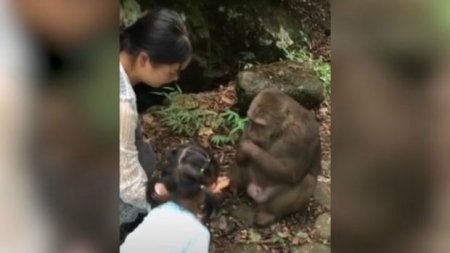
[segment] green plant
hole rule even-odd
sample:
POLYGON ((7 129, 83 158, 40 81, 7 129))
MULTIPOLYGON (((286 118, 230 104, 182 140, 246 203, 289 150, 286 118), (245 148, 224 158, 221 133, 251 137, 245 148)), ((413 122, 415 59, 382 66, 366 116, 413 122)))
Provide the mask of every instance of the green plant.
POLYGON ((198 108, 195 98, 189 95, 183 95, 181 90, 177 85, 176 89, 171 87, 167 87, 161 92, 151 92, 155 94, 165 96, 170 102, 169 106, 162 108, 156 108, 152 111, 161 121, 168 128, 174 133, 180 135, 194 136, 202 127, 208 127, 214 131, 224 133, 213 135, 210 140, 213 145, 217 147, 229 144, 234 144, 246 127, 247 118, 241 118, 238 113, 228 110, 220 114, 209 110, 198 108), (194 106, 190 106, 193 102, 194 106))
POLYGON ((241 118, 238 113, 231 110, 227 110, 227 111, 219 115, 218 123, 219 121, 219 127, 223 128, 227 134, 217 134, 211 137, 211 142, 214 146, 218 147, 229 144, 235 144, 238 139, 240 135, 244 131, 246 124, 249 120, 246 118, 241 118))
POLYGON ((331 68, 330 63, 324 61, 321 57, 315 58, 309 50, 311 49, 311 44, 309 39, 307 35, 304 31, 300 31, 300 44, 298 45, 293 44, 292 40, 286 30, 282 27, 280 27, 280 31, 274 36, 277 38, 277 47, 283 50, 286 59, 303 63, 309 64, 314 70, 316 74, 321 81, 326 91, 330 93, 331 87, 331 68))
POLYGON ((316 74, 321 81, 323 85, 327 92, 330 92, 331 84, 331 68, 330 63, 326 62, 321 58, 315 59, 313 55, 308 51, 304 48, 297 48, 293 49, 283 49, 286 58, 290 60, 308 64, 313 68, 316 74))
POLYGON ((315 71, 324 85, 324 86, 328 93, 331 89, 331 67, 330 63, 324 62, 321 57, 319 59, 314 61, 313 63, 313 67, 315 71))
POLYGON ((139 3, 135 1, 137 0, 121 0, 120 3, 120 19, 121 21, 126 27, 132 24, 144 14, 141 10, 139 3))
POLYGON ((162 123, 165 125, 173 132, 180 135, 194 136, 200 128, 206 125, 212 118, 216 118, 218 114, 212 111, 201 109, 187 109, 173 102, 169 107, 155 111, 153 112, 160 117, 162 123))
POLYGON ((248 120, 247 118, 241 118, 238 113, 235 112, 231 110, 227 110, 227 111, 223 113, 220 115, 223 120, 225 120, 225 123, 229 123, 231 126, 230 135, 231 135, 243 132, 244 129, 248 120))
POLYGON ((184 111, 172 108, 164 109, 155 113, 161 117, 162 123, 166 125, 173 132, 177 134, 184 135, 193 136, 196 130, 196 126, 190 123, 195 123, 194 119, 198 116, 194 112, 184 111))
POLYGON ((274 36, 277 39, 276 44, 277 47, 282 49, 286 49, 292 45, 294 43, 289 34, 284 28, 283 26, 280 26, 279 32, 275 33, 274 36))
POLYGON ((176 83, 176 88, 169 86, 164 87, 160 88, 164 91, 160 92, 150 92, 150 93, 163 96, 167 98, 170 102, 173 102, 177 96, 181 95, 182 93, 182 91, 180 87, 176 83))
POLYGON ((186 94, 182 94, 182 91, 178 85, 175 87, 163 87, 163 92, 151 92, 154 94, 165 96, 169 101, 170 103, 168 107, 154 109, 153 113, 159 117, 162 123, 170 129, 173 133, 181 135, 194 136, 200 128, 206 125, 218 117, 218 113, 208 110, 197 108, 197 100, 192 95, 186 94))
POLYGON ((232 140, 228 137, 230 136, 224 135, 215 135, 210 138, 211 144, 212 144, 216 147, 218 147, 223 146, 227 144, 232 143, 232 140))
POLYGON ((262 237, 256 230, 252 229, 250 229, 249 232, 249 243, 259 243, 261 241, 262 237))

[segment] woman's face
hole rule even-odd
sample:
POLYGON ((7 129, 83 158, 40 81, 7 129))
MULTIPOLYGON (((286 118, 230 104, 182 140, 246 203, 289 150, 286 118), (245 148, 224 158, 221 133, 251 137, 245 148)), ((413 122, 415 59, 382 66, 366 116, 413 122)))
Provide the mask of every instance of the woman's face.
POLYGON ((141 82, 143 82, 151 86, 156 88, 161 86, 178 80, 180 73, 187 67, 190 62, 191 58, 189 57, 186 61, 182 63, 166 64, 156 64, 151 62, 149 57, 144 53, 138 54, 137 63, 135 66, 136 70, 135 72, 141 82))

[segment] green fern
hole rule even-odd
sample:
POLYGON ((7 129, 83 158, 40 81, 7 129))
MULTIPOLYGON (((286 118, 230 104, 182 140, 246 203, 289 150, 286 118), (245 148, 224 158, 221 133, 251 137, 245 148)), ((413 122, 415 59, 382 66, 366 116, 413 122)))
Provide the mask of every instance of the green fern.
MULTIPOLYGON (((168 107, 155 110, 153 112, 170 131, 178 135, 183 135, 191 137, 195 135, 202 127, 208 127, 213 129, 213 131, 217 131, 223 133, 214 135, 210 140, 213 145, 217 147, 230 144, 235 144, 241 134, 245 128, 247 120, 246 118, 241 118, 238 113, 230 110, 220 114, 216 112, 208 110, 196 108, 187 110, 181 103, 171 103, 168 107)), ((180 95, 179 90, 175 90, 172 88, 167 90, 173 92, 166 94, 169 98, 171 93, 180 95)))
POLYGON ((175 101, 176 97, 177 97, 183 93, 181 89, 177 83, 175 86, 175 88, 170 86, 165 86, 160 89, 164 90, 162 92, 158 92, 154 91, 155 92, 149 92, 149 93, 166 97, 171 103, 175 101))
POLYGON ((231 144, 234 145, 244 130, 247 122, 247 118, 241 118, 238 113, 231 110, 229 110, 219 115, 218 119, 218 123, 219 127, 225 130, 226 134, 220 134, 215 135, 211 138, 211 142, 214 146, 218 147, 231 144))
POLYGON ((232 140, 228 137, 230 136, 222 135, 215 135, 211 137, 211 142, 214 146, 219 147, 223 146, 232 142, 232 140))

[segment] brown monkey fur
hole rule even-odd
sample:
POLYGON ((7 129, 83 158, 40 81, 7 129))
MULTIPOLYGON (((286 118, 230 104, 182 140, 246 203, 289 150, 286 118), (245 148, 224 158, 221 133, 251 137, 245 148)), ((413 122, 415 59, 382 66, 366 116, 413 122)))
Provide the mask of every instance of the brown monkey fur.
POLYGON ((233 190, 243 189, 257 202, 258 208, 255 215, 255 224, 261 226, 267 225, 279 218, 302 209, 312 195, 317 183, 317 177, 321 169, 321 152, 319 132, 319 126, 315 118, 314 113, 304 108, 289 96, 279 91, 272 89, 265 89, 254 98, 247 113, 249 120, 249 125, 242 137, 237 151, 236 164, 231 171, 231 179, 233 190))

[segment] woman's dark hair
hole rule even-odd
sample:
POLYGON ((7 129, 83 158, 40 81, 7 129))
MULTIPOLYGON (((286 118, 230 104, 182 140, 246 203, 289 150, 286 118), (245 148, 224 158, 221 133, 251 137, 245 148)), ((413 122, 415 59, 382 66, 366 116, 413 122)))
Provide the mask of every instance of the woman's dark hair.
MULTIPOLYGON (((167 159, 162 170, 162 177, 160 181, 165 185, 167 189, 171 194, 172 198, 175 202, 180 199, 188 199, 193 198, 198 195, 201 191, 205 191, 206 195, 206 199, 204 209, 205 216, 208 218, 216 207, 217 201, 212 193, 208 192, 206 188, 217 180, 219 173, 219 167, 217 163, 213 158, 206 150, 199 146, 194 144, 189 144, 187 145, 181 145, 174 148, 168 154, 167 159)), ((147 200, 153 205, 157 205, 153 197, 154 193, 154 186, 157 180, 149 181, 147 192, 147 200)))
POLYGON ((174 11, 166 9, 161 9, 152 11, 139 19, 133 24, 122 31, 120 35, 120 51, 124 51, 133 55, 136 55, 141 52, 146 52, 149 56, 152 62, 163 64, 169 64, 185 62, 189 58, 192 53, 192 47, 189 39, 186 27, 180 15, 174 11))

